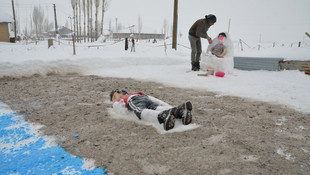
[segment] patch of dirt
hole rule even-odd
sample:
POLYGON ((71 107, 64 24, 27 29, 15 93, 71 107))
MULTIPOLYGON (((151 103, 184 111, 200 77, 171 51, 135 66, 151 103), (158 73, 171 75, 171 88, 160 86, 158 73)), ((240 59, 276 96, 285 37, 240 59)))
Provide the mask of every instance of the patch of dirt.
POLYGON ((108 174, 168 174, 172 175, 187 174, 308 174, 310 170, 310 114, 304 114, 282 106, 231 96, 222 96, 207 91, 169 87, 158 83, 137 81, 132 79, 106 78, 95 76, 85 76, 73 73, 64 75, 58 74, 49 74, 45 76, 35 75, 28 77, 4 77, 0 79, 0 100, 7 104, 14 110, 24 115, 26 120, 33 123, 38 123, 45 126, 41 130, 45 135, 54 136, 60 146, 73 155, 96 160, 96 165, 100 167, 107 167, 108 174), (126 120, 117 120, 110 117, 107 109, 112 107, 109 97, 110 91, 116 88, 125 88, 131 92, 142 91, 175 106, 187 101, 191 101, 193 105, 193 122, 201 126, 199 128, 189 131, 160 134, 151 126, 142 125, 126 120))

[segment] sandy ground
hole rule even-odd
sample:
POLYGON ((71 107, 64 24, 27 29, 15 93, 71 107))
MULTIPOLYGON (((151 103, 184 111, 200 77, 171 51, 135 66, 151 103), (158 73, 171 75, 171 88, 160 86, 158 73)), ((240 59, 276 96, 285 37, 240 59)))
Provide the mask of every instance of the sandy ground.
POLYGON ((222 96, 211 92, 169 87, 157 83, 136 81, 132 79, 105 78, 94 76, 84 76, 72 73, 64 75, 56 74, 49 74, 45 76, 35 75, 28 77, 4 77, 0 79, 0 100, 9 105, 13 109, 24 115, 27 121, 40 124, 46 126, 41 129, 44 134, 56 137, 57 143, 73 155, 96 160, 96 166, 106 167, 109 174, 133 175, 142 174, 167 174, 171 175, 184 174, 308 174, 310 170, 310 114, 303 114, 283 106, 229 96, 222 96), (131 121, 115 119, 110 116, 109 109, 113 106, 109 99, 110 90, 121 87, 125 88, 131 92, 142 91, 172 105, 178 105, 188 100, 193 103, 193 122, 201 126, 193 130, 163 134, 159 134, 153 127, 140 124, 131 121))

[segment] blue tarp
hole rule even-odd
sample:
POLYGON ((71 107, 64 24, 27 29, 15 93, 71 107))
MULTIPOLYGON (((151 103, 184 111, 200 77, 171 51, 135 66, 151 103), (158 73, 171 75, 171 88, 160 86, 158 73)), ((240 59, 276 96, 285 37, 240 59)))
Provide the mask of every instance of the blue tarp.
POLYGON ((23 118, 12 111, 4 107, 5 106, 0 100, 0 175, 11 174, 38 174, 42 175, 47 174, 96 174, 107 174, 104 168, 93 168, 91 169, 84 166, 84 159, 71 155, 59 146, 50 146, 49 141, 41 137, 30 124, 26 122, 23 118))

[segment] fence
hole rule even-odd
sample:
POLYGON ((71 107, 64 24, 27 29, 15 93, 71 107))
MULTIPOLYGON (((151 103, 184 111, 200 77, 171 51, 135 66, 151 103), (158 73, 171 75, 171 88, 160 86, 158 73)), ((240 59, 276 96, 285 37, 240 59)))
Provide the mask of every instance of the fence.
POLYGON ((113 33, 112 39, 113 37, 113 39, 126 38, 130 38, 132 34, 133 35, 135 39, 165 39, 165 34, 156 34, 140 33, 113 33))
POLYGON ((293 60, 291 61, 281 61, 279 62, 280 70, 297 70, 304 71, 306 75, 307 74, 310 75, 310 61, 297 61, 293 60))

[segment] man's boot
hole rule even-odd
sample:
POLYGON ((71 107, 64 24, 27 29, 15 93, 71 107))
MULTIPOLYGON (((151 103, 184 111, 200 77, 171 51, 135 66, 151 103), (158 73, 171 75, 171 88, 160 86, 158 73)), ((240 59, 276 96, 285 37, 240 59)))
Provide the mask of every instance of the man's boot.
POLYGON ((197 62, 192 62, 192 70, 194 71, 198 71, 199 70, 197 66, 197 62))
POLYGON ((196 67, 198 72, 200 69, 200 62, 198 62, 200 61, 196 62, 196 67))
POLYGON ((187 101, 189 102, 187 102, 183 104, 178 106, 175 112, 175 116, 177 119, 181 119, 183 124, 186 125, 190 124, 192 121, 192 117, 191 113, 192 109, 192 105, 191 102, 187 101))
POLYGON ((193 71, 197 71, 195 69, 195 62, 191 62, 192 68, 191 70, 193 71))
POLYGON ((173 128, 175 124, 175 119, 174 114, 176 113, 176 109, 175 107, 164 111, 163 111, 159 114, 158 115, 158 120, 161 125, 163 122, 163 126, 165 130, 169 130, 173 128))

